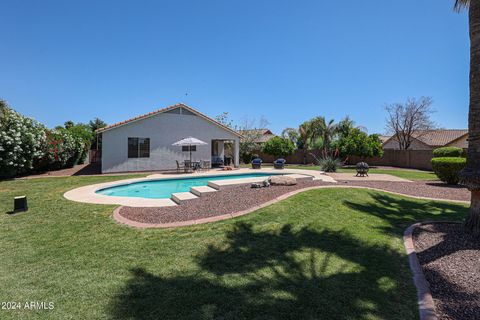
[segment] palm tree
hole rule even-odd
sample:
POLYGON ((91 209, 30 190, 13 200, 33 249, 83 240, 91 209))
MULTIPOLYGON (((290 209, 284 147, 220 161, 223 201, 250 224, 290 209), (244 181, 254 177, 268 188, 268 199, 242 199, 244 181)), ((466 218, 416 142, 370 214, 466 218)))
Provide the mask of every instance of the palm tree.
POLYGON ((310 147, 311 127, 311 123, 310 121, 306 121, 299 126, 299 131, 298 129, 299 135, 299 146, 303 151, 304 154, 303 159, 303 164, 306 164, 307 153, 310 147))
POLYGON ((469 9, 469 25, 471 46, 470 47, 470 92, 469 115, 469 133, 467 157, 467 166, 461 173, 461 182, 466 185, 471 192, 471 204, 469 214, 466 220, 465 225, 467 231, 475 234, 480 235, 480 0, 455 0, 455 10, 459 11, 464 8, 469 9))
POLYGON ((296 147, 298 147, 299 139, 299 133, 297 129, 293 128, 286 128, 282 131, 281 135, 283 139, 286 139, 291 141, 295 146, 296 147))
POLYGON ((323 146, 323 151, 324 155, 328 155, 330 146, 335 134, 337 133, 337 125, 335 124, 333 119, 327 122, 324 117, 317 117, 312 120, 312 128, 311 132, 312 136, 311 137, 312 141, 316 141, 321 139, 323 146))
POLYGON ((337 125, 337 132, 340 137, 344 137, 348 136, 351 131, 356 127, 355 124, 356 123, 352 120, 351 120, 349 116, 346 116, 345 118, 340 121, 339 122, 337 125))

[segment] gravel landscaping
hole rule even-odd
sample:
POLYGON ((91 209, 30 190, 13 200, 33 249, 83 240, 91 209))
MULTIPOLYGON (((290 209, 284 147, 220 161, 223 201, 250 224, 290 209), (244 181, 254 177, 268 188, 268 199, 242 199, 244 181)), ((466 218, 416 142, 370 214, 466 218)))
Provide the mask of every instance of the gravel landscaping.
MULTIPOLYGON (((292 191, 314 186, 331 185, 334 184, 318 181, 301 181, 300 179, 298 184, 293 186, 272 186, 268 188, 253 189, 248 185, 235 186, 224 188, 218 192, 207 194, 197 199, 184 201, 181 205, 172 207, 150 208, 144 208, 122 207, 119 214, 130 220, 146 223, 167 223, 185 221, 199 219, 233 213, 254 207, 276 198, 292 191)), ((437 198, 451 200, 469 200, 469 193, 467 189, 460 187, 454 187, 435 182, 397 182, 375 181, 341 181, 335 186, 362 186, 376 188, 408 195, 437 198)))
POLYGON ((480 319, 480 240, 464 233, 461 224, 433 223, 416 228, 413 235, 414 244, 420 262, 422 266, 434 300, 437 314, 440 319, 480 319))
POLYGON ((457 185, 448 185, 444 183, 436 181, 425 181, 403 182, 379 181, 338 181, 341 183, 348 185, 363 186, 377 188, 384 190, 413 196, 434 198, 461 201, 470 201, 470 193, 467 188, 457 185))
POLYGON ((299 189, 310 187, 317 185, 328 185, 329 183, 309 181, 299 181, 297 185, 291 186, 271 186, 267 188, 251 188, 250 185, 244 185, 227 187, 217 192, 206 194, 199 198, 185 201, 180 206, 152 208, 144 208, 124 207, 120 210, 120 214, 126 218, 136 221, 150 223, 166 223, 198 219, 232 213, 248 209, 274 199, 283 194, 299 189))

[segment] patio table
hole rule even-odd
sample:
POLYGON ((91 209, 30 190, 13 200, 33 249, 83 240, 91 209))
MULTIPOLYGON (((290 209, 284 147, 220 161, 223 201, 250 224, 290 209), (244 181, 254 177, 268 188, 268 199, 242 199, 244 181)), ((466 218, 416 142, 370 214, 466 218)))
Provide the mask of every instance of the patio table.
POLYGON ((200 162, 198 161, 184 161, 185 172, 191 172, 198 169, 200 165, 200 162))

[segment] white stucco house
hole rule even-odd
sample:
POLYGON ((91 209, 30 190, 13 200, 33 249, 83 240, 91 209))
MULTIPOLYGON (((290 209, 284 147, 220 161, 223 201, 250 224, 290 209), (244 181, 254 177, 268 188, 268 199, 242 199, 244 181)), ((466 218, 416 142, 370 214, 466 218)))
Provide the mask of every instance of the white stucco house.
POLYGON ((192 160, 198 161, 205 160, 222 159, 226 156, 232 159, 233 164, 237 167, 239 166, 239 145, 241 134, 188 106, 181 103, 99 129, 96 134, 101 135, 102 144, 101 157, 102 173, 166 170, 176 169, 176 161, 182 161, 189 158, 189 146, 171 146, 176 142, 187 137, 194 137, 207 143, 208 145, 192 146, 192 160))

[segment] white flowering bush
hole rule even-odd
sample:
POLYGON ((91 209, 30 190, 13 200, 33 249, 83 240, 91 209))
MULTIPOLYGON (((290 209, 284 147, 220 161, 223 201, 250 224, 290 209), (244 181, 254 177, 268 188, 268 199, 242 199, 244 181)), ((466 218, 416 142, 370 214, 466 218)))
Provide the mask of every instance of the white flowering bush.
POLYGON ((33 119, 25 117, 2 104, 0 112, 0 177, 9 177, 27 173, 32 171, 39 160, 43 158, 46 145, 46 140, 45 127, 33 119))
POLYGON ((63 129, 56 129, 51 131, 47 131, 47 141, 48 149, 47 147, 46 157, 48 164, 48 170, 59 169, 67 167, 71 167, 78 163, 85 147, 83 141, 72 134, 69 130, 63 129))

